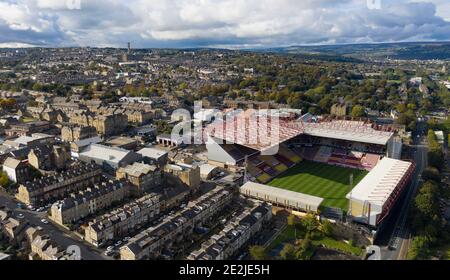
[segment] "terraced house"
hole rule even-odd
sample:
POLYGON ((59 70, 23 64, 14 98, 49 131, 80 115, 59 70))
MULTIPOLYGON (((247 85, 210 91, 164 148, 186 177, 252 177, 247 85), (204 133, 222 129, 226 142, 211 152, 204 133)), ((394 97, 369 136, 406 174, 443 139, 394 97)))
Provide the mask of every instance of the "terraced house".
POLYGON ((272 207, 268 204, 257 204, 252 208, 245 210, 226 224, 223 230, 219 233, 214 235, 202 244, 200 249, 192 252, 187 259, 190 260, 224 260, 228 259, 237 253, 239 249, 243 247, 262 227, 264 222, 266 222, 270 220, 272 216, 272 207))
POLYGON ((166 188, 161 192, 153 192, 110 212, 92 220, 84 230, 85 236, 85 240, 95 246, 102 246, 108 242, 118 238, 123 237, 143 227, 156 218, 163 211, 179 205, 185 200, 189 193, 188 188, 179 187, 171 189, 166 188))
POLYGON ((39 206, 46 203, 52 199, 60 199, 72 192, 82 190, 99 182, 102 177, 101 169, 96 164, 87 164, 79 163, 66 171, 62 172, 57 175, 51 175, 36 179, 32 181, 28 181, 20 185, 16 197, 20 201, 29 205, 39 206))
POLYGON ((77 193, 73 193, 68 197, 53 204, 51 208, 51 214, 49 217, 54 221, 62 225, 70 224, 95 213, 112 205, 113 203, 121 201, 129 195, 129 185, 126 181, 110 180, 103 178, 102 182, 77 193))
POLYGON ((203 224, 226 206, 233 199, 233 193, 230 189, 222 187, 215 187, 217 188, 207 193, 196 200, 190 202, 188 208, 171 216, 156 226, 148 228, 135 236, 124 246, 120 250, 121 260, 138 260, 142 259, 155 258, 160 255, 161 251, 165 248, 169 248, 174 245, 184 241, 192 234, 195 227, 203 224))

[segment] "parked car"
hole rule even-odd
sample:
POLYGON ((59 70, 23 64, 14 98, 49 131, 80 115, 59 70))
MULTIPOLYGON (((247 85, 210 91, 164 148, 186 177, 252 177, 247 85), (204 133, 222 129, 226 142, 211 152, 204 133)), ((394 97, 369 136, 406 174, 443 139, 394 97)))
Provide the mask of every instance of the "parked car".
POLYGON ((110 250, 112 251, 107 251, 109 250, 105 251, 104 255, 107 256, 112 256, 114 253, 114 251, 110 250))

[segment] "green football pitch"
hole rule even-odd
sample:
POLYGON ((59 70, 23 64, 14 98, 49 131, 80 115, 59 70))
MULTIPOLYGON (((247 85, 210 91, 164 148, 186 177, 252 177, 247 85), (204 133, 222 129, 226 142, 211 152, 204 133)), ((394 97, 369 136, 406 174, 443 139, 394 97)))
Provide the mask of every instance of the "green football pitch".
POLYGON ((271 181, 268 185, 292 191, 311 195, 323 198, 325 199, 320 206, 340 208, 347 212, 348 208, 348 200, 345 196, 351 191, 350 182, 350 175, 353 174, 353 187, 363 179, 368 172, 361 170, 336 166, 308 161, 303 161, 271 181))

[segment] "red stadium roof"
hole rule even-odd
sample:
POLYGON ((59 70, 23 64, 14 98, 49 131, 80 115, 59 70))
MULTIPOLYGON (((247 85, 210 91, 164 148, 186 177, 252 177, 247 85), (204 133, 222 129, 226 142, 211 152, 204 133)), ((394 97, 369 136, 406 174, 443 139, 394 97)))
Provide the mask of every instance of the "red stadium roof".
POLYGON ((249 117, 244 117, 235 117, 231 120, 215 122, 207 127, 207 132, 209 136, 219 139, 224 140, 224 144, 237 144, 261 151, 268 149, 286 141, 303 133, 303 124, 299 122, 293 122, 289 120, 276 117, 259 116, 249 117))

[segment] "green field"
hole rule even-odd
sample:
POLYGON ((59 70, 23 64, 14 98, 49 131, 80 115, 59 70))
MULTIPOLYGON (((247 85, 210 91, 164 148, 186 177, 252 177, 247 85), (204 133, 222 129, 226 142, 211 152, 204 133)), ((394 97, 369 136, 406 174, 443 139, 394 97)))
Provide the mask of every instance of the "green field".
POLYGON ((360 170, 340 167, 319 163, 307 161, 303 161, 297 165, 271 181, 268 185, 319 197, 324 198, 321 206, 334 207, 340 208, 347 212, 348 208, 348 201, 345 197, 351 190, 349 183, 350 174, 353 174, 353 186, 363 179, 368 172, 360 170))

